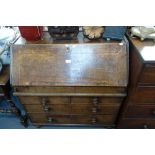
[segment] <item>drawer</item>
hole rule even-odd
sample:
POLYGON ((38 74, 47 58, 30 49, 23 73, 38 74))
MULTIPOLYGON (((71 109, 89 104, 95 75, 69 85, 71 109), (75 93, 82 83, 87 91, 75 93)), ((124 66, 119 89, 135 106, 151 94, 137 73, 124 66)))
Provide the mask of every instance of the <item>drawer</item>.
POLYGON ((82 104, 98 105, 108 105, 106 104, 111 105, 120 105, 122 102, 124 98, 122 97, 71 97, 71 104, 77 105, 82 104))
POLYGON ((74 124, 85 124, 100 125, 98 124, 105 125, 114 125, 115 123, 115 119, 116 119, 115 115, 73 115, 71 119, 71 123, 74 124))
POLYGON ((28 94, 32 96, 36 95, 37 94, 49 94, 50 96, 50 93, 67 93, 65 94, 74 93, 83 93, 87 94, 88 93, 93 94, 91 93, 104 94, 111 94, 109 95, 116 94, 122 94, 124 96, 126 92, 126 87, 116 87, 100 86, 43 86, 28 86, 22 87, 24 86, 17 86, 19 87, 14 87, 14 94, 18 96, 20 94, 28 94))
POLYGON ((125 116, 126 117, 130 117, 128 118, 135 117, 140 117, 143 118, 141 117, 146 118, 155 118, 155 105, 141 105, 143 106, 139 105, 137 106, 130 106, 126 109, 125 116))
POLYGON ((30 113, 28 114, 32 122, 33 123, 44 124, 42 125, 47 124, 70 124, 71 122, 71 120, 70 115, 54 115, 50 114, 38 113, 30 113))
POLYGON ((148 128, 153 129, 155 129, 155 119, 148 119, 138 118, 136 119, 125 119, 121 120, 121 122, 119 123, 117 128, 132 129, 142 129, 146 128, 150 129, 148 128))
POLYGON ((145 86, 141 87, 143 86, 136 88, 136 90, 131 93, 133 94, 130 94, 130 98, 129 96, 131 102, 137 104, 143 104, 150 103, 155 104, 155 87, 143 87, 145 86))
POLYGON ((155 66, 147 64, 146 66, 145 64, 145 67, 139 81, 140 84, 150 84, 151 86, 151 84, 154 85, 155 85, 155 66))
POLYGON ((113 115, 54 115, 50 114, 36 113, 29 113, 29 116, 32 122, 38 124, 76 124, 95 125, 114 125, 116 117, 113 115))
POLYGON ((114 106, 110 105, 92 106, 88 104, 82 105, 83 104, 79 105, 81 104, 77 105, 71 105, 71 114, 111 114, 116 115, 118 112, 120 108, 120 106, 118 105, 112 105, 114 106))
POLYGON ((45 106, 43 106, 40 104, 34 104, 28 105, 30 104, 25 104, 24 106, 26 111, 29 113, 43 113, 43 112, 55 114, 117 114, 120 108, 120 106, 116 105, 112 106, 108 105, 94 106, 92 106, 88 104, 82 105, 77 105, 61 104, 49 104, 45 106))
POLYGON ((19 98, 22 104, 45 104, 43 103, 50 104, 69 104, 70 102, 70 98, 68 97, 58 97, 60 96, 56 97, 58 96, 54 97, 56 96, 51 97, 43 96, 32 96, 34 97, 28 96, 20 96, 17 98, 19 98))
POLYGON ((26 111, 29 113, 42 113, 46 112, 44 113, 59 114, 63 114, 61 115, 70 114, 71 112, 71 108, 69 104, 50 104, 44 105, 38 104, 34 104, 28 105, 30 104, 25 104, 24 106, 26 111))

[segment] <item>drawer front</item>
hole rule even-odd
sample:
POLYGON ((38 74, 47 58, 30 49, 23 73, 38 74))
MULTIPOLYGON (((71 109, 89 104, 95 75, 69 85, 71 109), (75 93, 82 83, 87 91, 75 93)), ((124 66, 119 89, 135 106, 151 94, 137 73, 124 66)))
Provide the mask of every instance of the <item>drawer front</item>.
POLYGON ((117 105, 113 106, 106 105, 102 106, 92 106, 88 104, 82 105, 77 105, 61 104, 55 105, 57 104, 49 104, 45 106, 44 106, 40 104, 34 104, 28 105, 30 104, 25 104, 24 106, 26 111, 29 113, 41 113, 46 112, 44 113, 61 114, 92 114, 112 114, 116 115, 118 112, 120 108, 121 107, 117 105))
POLYGON ((76 105, 83 104, 98 105, 120 105, 122 102, 124 98, 122 97, 71 97, 71 104, 76 105))
POLYGON ((60 97, 58 96, 59 97, 52 96, 54 97, 40 96, 32 96, 34 97, 29 96, 25 97, 26 96, 20 96, 17 98, 19 98, 22 104, 45 104, 43 103, 50 104, 69 104, 70 102, 70 98, 68 97, 60 97))
POLYGON ((122 97, 80 97, 82 96, 78 97, 66 97, 58 96, 54 97, 56 96, 51 97, 45 96, 32 96, 34 97, 28 96, 20 96, 18 97, 23 104, 43 104, 41 103, 45 102, 49 104, 70 104, 68 103, 75 104, 83 104, 104 105, 111 104, 109 105, 117 104, 121 104, 124 98, 122 97))
POLYGON ((148 118, 155 118, 155 105, 144 105, 140 106, 129 106, 126 111, 125 116, 126 117, 130 117, 128 118, 135 117, 139 117, 143 118, 141 117, 148 118))
POLYGON ((28 114, 30 118, 33 123, 46 124, 70 124, 71 122, 71 120, 70 115, 54 115, 50 114, 38 113, 30 113, 28 114))
POLYGON ((142 84, 150 84, 155 85, 155 66, 147 64, 144 69, 139 81, 141 85, 142 84))
POLYGON ((116 105, 112 106, 108 105, 94 106, 92 106, 88 104, 82 105, 83 104, 79 105, 81 104, 77 105, 71 105, 71 114, 111 114, 116 115, 118 113, 120 106, 116 105))
POLYGON ((24 106, 26 111, 29 113, 45 113, 43 112, 47 113, 58 114, 63 114, 61 115, 66 114, 70 114, 71 112, 71 108, 69 104, 54 104, 42 105, 40 104, 36 105, 38 104, 34 104, 28 105, 30 104, 25 104, 24 106))
POLYGON ((139 87, 134 91, 133 91, 129 98, 130 98, 130 102, 137 104, 145 104, 150 103, 155 104, 155 87, 139 87))
POLYGON ((121 121, 118 126, 118 128, 131 129, 142 129, 149 128, 147 129, 151 128, 149 129, 155 129, 155 119, 146 119, 138 118, 140 119, 136 118, 138 119, 125 119, 121 120, 121 121))
POLYGON ((72 116, 71 120, 72 124, 86 124, 99 125, 97 124, 106 125, 114 125, 115 123, 115 119, 117 118, 113 115, 75 115, 73 116, 72 116))
POLYGON ((100 86, 43 86, 45 87, 41 86, 28 86, 22 87, 24 86, 17 86, 19 87, 14 87, 14 91, 15 95, 17 93, 24 93, 22 94, 27 93, 33 95, 37 94, 37 93, 41 94, 40 93, 44 94, 49 93, 94 93, 92 94, 96 93, 100 93, 105 94, 103 93, 117 94, 117 93, 121 94, 125 94, 126 92, 126 87, 116 87, 100 86))
POLYGON ((33 123, 44 124, 78 124, 95 125, 114 125, 116 117, 112 115, 53 115, 49 114, 35 113, 29 113, 29 116, 31 120, 33 123))

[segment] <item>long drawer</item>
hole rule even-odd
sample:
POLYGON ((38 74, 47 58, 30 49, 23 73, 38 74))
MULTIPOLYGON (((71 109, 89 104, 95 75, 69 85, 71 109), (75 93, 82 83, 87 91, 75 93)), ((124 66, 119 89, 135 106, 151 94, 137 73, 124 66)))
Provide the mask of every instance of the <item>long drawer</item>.
POLYGON ((146 64, 141 76, 139 80, 139 82, 142 86, 144 84, 155 85, 155 65, 150 64, 146 64))
POLYGON ((95 124, 93 125, 97 124, 110 125, 111 125, 115 124, 116 116, 117 115, 74 115, 73 117, 72 115, 71 123, 74 124, 74 123, 77 124, 95 124))
POLYGON ((138 118, 134 119, 130 118, 131 119, 122 119, 120 123, 119 125, 118 123, 118 128, 131 129, 142 129, 146 128, 150 129, 148 128, 152 129, 150 128, 154 129, 155 127, 155 119, 138 118))
POLYGON ((149 104, 147 103, 151 104, 149 103, 155 104, 155 87, 151 86, 153 87, 149 87, 145 86, 147 87, 142 86, 144 87, 140 86, 142 87, 137 87, 135 91, 132 92, 132 94, 130 94, 129 98, 131 103, 140 104, 149 104))
POLYGON ((125 116, 125 117, 136 118, 136 117, 143 118, 155 118, 155 105, 139 105, 135 106, 130 106, 126 109, 125 116))
POLYGON ((55 96, 50 97, 48 96, 26 96, 28 97, 24 96, 20 96, 17 98, 19 98, 22 104, 45 104, 43 103, 50 104, 78 104, 76 105, 83 104, 87 104, 100 105, 104 105, 111 104, 109 105, 117 104, 121 104, 123 99, 125 98, 121 97, 94 97, 96 96, 88 97, 71 97, 55 96))
POLYGON ((55 114, 115 114, 113 115, 117 114, 120 108, 120 106, 119 104, 113 105, 103 105, 95 106, 87 104, 81 105, 82 104, 78 105, 60 104, 51 104, 44 106, 40 105, 42 104, 35 105, 37 104, 30 104, 32 105, 26 104, 24 106, 27 112, 30 113, 43 113, 43 112, 55 114))
POLYGON ((113 115, 55 115, 40 113, 29 113, 29 116, 33 123, 36 124, 34 123, 47 124, 90 124, 94 125, 97 124, 109 125, 113 125, 115 122, 116 117, 113 115))

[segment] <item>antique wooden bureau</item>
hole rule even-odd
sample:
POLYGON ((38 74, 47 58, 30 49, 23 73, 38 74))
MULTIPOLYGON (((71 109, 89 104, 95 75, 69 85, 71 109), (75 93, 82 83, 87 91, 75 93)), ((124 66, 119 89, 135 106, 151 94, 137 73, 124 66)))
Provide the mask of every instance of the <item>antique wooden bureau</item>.
POLYGON ((128 95, 122 108, 120 117, 118 123, 118 128, 155 128, 155 45, 154 41, 149 41, 147 40, 142 42, 137 39, 133 38, 129 38, 130 48, 130 73, 128 95))
POLYGON ((106 126, 111 127, 115 125, 119 110, 123 100, 126 95, 126 90, 128 82, 128 56, 127 43, 125 40, 121 42, 107 42, 103 41, 87 42, 83 40, 75 42, 64 42, 48 44, 38 44, 14 45, 12 49, 11 68, 11 83, 14 89, 14 95, 16 95, 24 106, 28 116, 34 125, 66 125, 89 126, 93 127, 106 126))

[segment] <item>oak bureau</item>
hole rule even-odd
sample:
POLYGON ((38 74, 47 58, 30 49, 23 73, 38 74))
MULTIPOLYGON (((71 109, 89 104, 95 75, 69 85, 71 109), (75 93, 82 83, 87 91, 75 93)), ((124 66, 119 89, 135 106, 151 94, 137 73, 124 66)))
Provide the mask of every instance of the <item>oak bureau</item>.
POLYGON ((23 105, 26 111, 28 116, 34 125, 62 125, 66 126, 71 125, 79 126, 104 127, 115 127, 119 110, 127 91, 128 77, 128 56, 127 43, 126 39, 121 42, 108 42, 104 41, 86 42, 83 40, 79 42, 65 42, 46 44, 37 44, 15 45, 12 48, 11 57, 11 84, 14 89, 13 94, 18 97, 20 101, 23 105))

